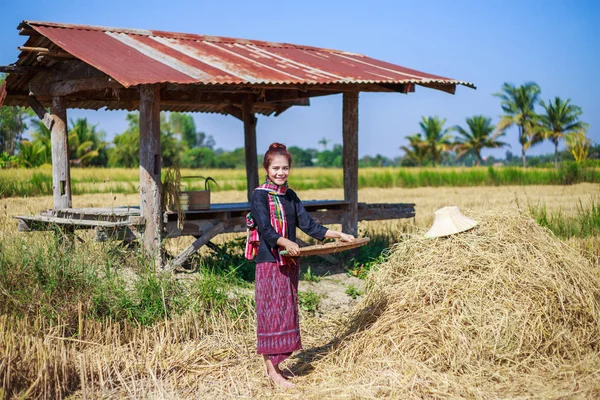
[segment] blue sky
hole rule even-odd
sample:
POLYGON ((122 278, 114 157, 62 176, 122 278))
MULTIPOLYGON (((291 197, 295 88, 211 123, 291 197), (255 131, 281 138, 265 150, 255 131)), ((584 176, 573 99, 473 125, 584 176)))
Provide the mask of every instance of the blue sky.
MULTIPOLYGON (((447 119, 447 126, 464 124, 465 118, 479 114, 491 117, 497 122, 501 113, 499 100, 492 96, 506 81, 517 85, 534 80, 542 89, 542 98, 547 100, 558 96, 584 108, 582 119, 591 125, 588 134, 596 144, 600 141, 600 109, 596 98, 600 92, 600 79, 595 73, 600 70, 600 2, 589 0, 546 0, 362 1, 213 1, 137 1, 77 1, 55 0, 51 2, 32 0, 0 5, 0 65, 7 65, 17 60, 17 46, 23 45, 25 38, 18 35, 16 28, 21 20, 32 20, 164 30, 302 44, 355 52, 426 72, 473 82, 478 90, 460 87, 454 95, 420 87, 410 94, 361 93, 359 108, 359 154, 398 156, 406 135, 417 132, 421 116, 436 115, 447 119)), ((273 140, 304 147, 317 147, 319 139, 326 138, 333 143, 342 143, 341 96, 330 96, 311 100, 311 107, 296 107, 277 117, 258 117, 258 151, 263 152, 273 140)), ((218 147, 229 149, 243 146, 243 128, 241 122, 232 117, 207 114, 194 114, 198 129, 214 136, 218 147)), ((126 128, 124 112, 70 110, 69 118, 85 117, 105 131, 109 139, 126 128)), ((504 140, 511 144, 513 153, 521 153, 515 130, 511 130, 504 140)), ((529 150, 528 154, 549 153, 553 147, 547 142, 529 150)), ((503 157, 505 149, 484 152, 503 157)))

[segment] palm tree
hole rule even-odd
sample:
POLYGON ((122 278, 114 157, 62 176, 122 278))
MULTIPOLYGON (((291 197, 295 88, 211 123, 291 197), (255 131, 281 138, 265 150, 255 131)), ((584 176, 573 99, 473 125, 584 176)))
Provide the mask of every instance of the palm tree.
POLYGON ((441 153, 448 150, 452 147, 451 141, 452 137, 448 132, 448 129, 444 129, 443 126, 447 119, 441 119, 436 116, 434 117, 422 117, 422 120, 419 124, 424 137, 426 151, 431 157, 434 166, 436 166, 436 161, 439 163, 441 159, 441 153))
POLYGON ((534 128, 538 117, 534 110, 535 105, 538 101, 541 91, 540 87, 535 82, 528 82, 518 87, 504 82, 502 91, 493 95, 500 98, 502 109, 505 113, 502 118, 497 127, 497 131, 504 131, 515 124, 518 128, 519 141, 522 147, 522 151, 523 167, 526 167, 526 150, 535 144, 543 140, 543 136, 534 128))
POLYGON ((38 141, 31 141, 24 139, 21 142, 19 147, 18 158, 21 164, 27 167, 34 167, 39 166, 48 162, 45 145, 38 141))
POLYGON ((68 142, 69 146, 70 159, 73 165, 91 165, 100 155, 101 149, 102 151, 107 144, 101 140, 101 135, 96 132, 96 125, 89 126, 86 118, 79 118, 76 121, 70 120, 71 126, 69 130, 68 142))
MULTIPOLYGON (((33 140, 30 144, 35 150, 37 155, 41 161, 41 164, 47 163, 51 163, 52 154, 51 153, 51 132, 45 125, 42 121, 38 120, 34 120, 33 140)), ((21 144, 27 145, 26 141, 22 141, 21 144)))
POLYGON ((332 140, 330 140, 326 138, 323 138, 317 143, 323 146, 324 150, 326 150, 328 143, 332 140))
POLYGON ((499 148, 507 145, 507 143, 497 140, 500 137, 504 136, 505 132, 499 132, 493 133, 496 127, 491 123, 491 118, 487 118, 481 115, 477 115, 466 119, 468 131, 458 125, 453 128, 460 136, 455 143, 458 152, 457 159, 470 152, 474 153, 477 159, 477 166, 480 166, 482 161, 481 152, 483 148, 499 148))
POLYGON ((427 154, 426 144, 422 137, 420 133, 412 135, 405 138, 409 141, 409 147, 405 146, 401 146, 400 149, 404 151, 407 157, 417 163, 420 168, 427 154))
POLYGON ((555 150, 554 165, 557 170, 558 167, 558 148, 559 142, 571 133, 585 130, 590 125, 578 120, 582 112, 581 108, 570 103, 570 98, 565 101, 556 96, 553 103, 551 100, 547 105, 543 100, 540 103, 547 113, 540 115, 539 128, 545 138, 549 138, 554 144, 555 150))

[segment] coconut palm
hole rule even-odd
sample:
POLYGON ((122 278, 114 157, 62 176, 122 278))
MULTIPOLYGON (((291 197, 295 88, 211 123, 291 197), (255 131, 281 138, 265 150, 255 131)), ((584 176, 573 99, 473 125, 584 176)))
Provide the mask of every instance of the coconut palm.
POLYGON ((326 150, 328 143, 332 140, 327 139, 325 137, 318 141, 318 144, 322 145, 324 150, 326 150))
POLYGON ((401 146, 400 149, 404 151, 406 156, 410 159, 416 162, 419 167, 423 165, 423 162, 427 155, 426 144, 421 135, 418 133, 413 135, 405 137, 409 142, 409 146, 401 146))
POLYGON ((18 154, 19 164, 23 165, 27 167, 35 167, 39 166, 48 162, 49 160, 46 154, 47 149, 45 147, 41 142, 37 141, 30 141, 25 139, 21 140, 18 154))
POLYGON ((448 129, 442 128, 446 121, 446 119, 441 119, 437 116, 433 117, 422 117, 422 120, 419 124, 424 137, 426 151, 431 157, 433 165, 434 166, 441 161, 441 153, 448 150, 452 147, 451 141, 452 137, 448 132, 448 129))
POLYGON ((78 118, 76 121, 70 120, 71 126, 69 130, 68 142, 71 164, 83 166, 94 164, 97 159, 101 157, 101 151, 103 154, 106 143, 101 140, 102 134, 96 133, 96 125, 90 125, 85 118, 78 118))
POLYGON ((497 139, 505 135, 504 131, 494 133, 495 128, 490 119, 480 115, 465 119, 469 130, 467 130, 460 126, 456 126, 453 128, 460 135, 455 142, 457 153, 457 158, 461 158, 468 153, 473 153, 477 159, 477 165, 480 166, 482 161, 481 152, 484 148, 500 148, 508 144, 497 139))
POLYGON ((565 101, 556 96, 554 101, 549 101, 547 105, 544 101, 539 102, 545 110, 545 114, 540 115, 539 124, 539 128, 545 138, 549 138, 554 144, 554 165, 557 170, 558 167, 558 148, 559 142, 571 133, 576 132, 583 131, 590 125, 578 120, 582 112, 581 108, 570 103, 570 98, 565 101))
POLYGON ((51 132, 41 120, 33 120, 33 131, 32 135, 33 139, 30 144, 29 141, 21 141, 21 145, 30 145, 30 149, 25 150, 32 154, 32 149, 35 148, 35 153, 37 158, 35 162, 41 162, 38 165, 46 163, 51 163, 51 132))
POLYGON ((505 113, 497 126, 497 130, 502 132, 515 124, 518 129, 519 141, 522 147, 522 152, 523 166, 526 167, 526 150, 535 144, 543 141, 543 136, 536 128, 536 122, 538 117, 534 110, 535 105, 538 101, 541 91, 540 87, 535 82, 528 82, 518 87, 504 82, 502 91, 493 95, 500 98, 502 109, 505 113))

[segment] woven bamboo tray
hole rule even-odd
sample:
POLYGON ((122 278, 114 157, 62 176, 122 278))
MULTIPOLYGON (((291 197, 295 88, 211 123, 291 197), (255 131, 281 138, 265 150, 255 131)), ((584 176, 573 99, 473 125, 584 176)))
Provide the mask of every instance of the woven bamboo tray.
MULTIPOLYGON (((305 246, 300 248, 300 256, 308 256, 324 254, 336 253, 360 247, 364 245, 370 241, 370 237, 367 237, 354 239, 356 240, 352 242, 345 242, 339 241, 318 245, 305 246)), ((287 255, 287 251, 284 250, 279 253, 282 255, 287 255)))

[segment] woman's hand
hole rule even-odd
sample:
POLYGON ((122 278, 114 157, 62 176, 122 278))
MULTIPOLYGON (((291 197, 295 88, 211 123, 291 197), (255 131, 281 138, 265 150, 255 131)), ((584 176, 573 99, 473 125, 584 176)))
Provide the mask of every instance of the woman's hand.
POLYGON ((351 235, 343 233, 344 232, 339 232, 339 237, 341 241, 346 242, 353 242, 355 239, 355 237, 351 235))
POLYGON ((277 243, 280 247, 284 247, 287 252, 287 256, 295 257, 300 255, 300 248, 298 244, 288 239, 281 237, 280 237, 277 242, 277 243))
POLYGON ((344 242, 353 242, 355 239, 355 237, 351 235, 338 231, 336 231, 328 229, 325 235, 326 238, 337 238, 344 242))
POLYGON ((289 243, 284 246, 286 250, 288 255, 293 257, 301 255, 300 254, 300 248, 298 244, 289 240, 288 241, 289 243))

